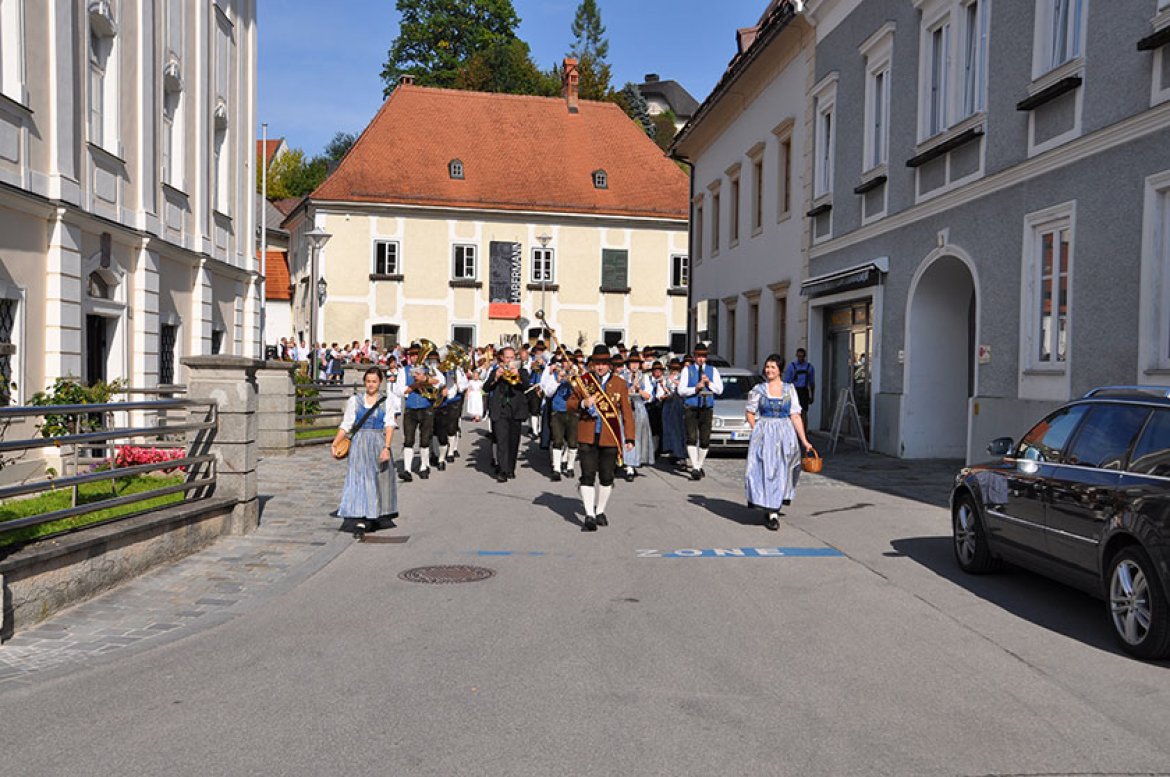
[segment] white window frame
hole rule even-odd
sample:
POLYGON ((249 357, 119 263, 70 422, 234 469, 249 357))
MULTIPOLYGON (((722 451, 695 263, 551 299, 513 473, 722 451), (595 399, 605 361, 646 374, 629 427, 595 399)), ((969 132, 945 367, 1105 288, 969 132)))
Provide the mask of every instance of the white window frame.
POLYGON ((449 177, 454 180, 465 180, 465 170, 464 163, 458 159, 453 159, 448 163, 449 177))
POLYGON ((214 122, 212 137, 212 168, 213 180, 212 193, 214 210, 226 216, 230 214, 230 189, 232 180, 230 162, 230 134, 226 114, 221 116, 217 113, 214 122))
POLYGON ((959 5, 959 33, 958 40, 962 45, 956 70, 958 110, 957 116, 959 120, 985 112, 987 103, 991 0, 963 0, 959 5), (975 8, 973 21, 971 10, 975 8))
POLYGON ((89 113, 87 117, 87 136, 90 143, 117 157, 121 157, 118 130, 119 81, 120 77, 118 62, 120 55, 119 37, 116 22, 117 17, 116 0, 104 0, 104 4, 91 4, 87 17, 86 57, 87 97, 89 104, 89 113))
POLYGON ((478 331, 477 325, 474 323, 452 323, 449 332, 451 342, 458 342, 455 335, 455 329, 471 329, 471 342, 468 347, 473 347, 477 341, 478 331))
POLYGON ((737 162, 725 171, 729 181, 729 221, 728 225, 729 249, 738 246, 741 230, 742 191, 741 180, 741 164, 737 162))
MULTIPOLYGON (((1164 61, 1169 46, 1163 45, 1153 51, 1152 63, 1151 94, 1150 105, 1153 107, 1170 100, 1170 78, 1164 81, 1162 77, 1164 61)), ((1170 0, 1159 0, 1156 14, 1151 21, 1151 28, 1156 32, 1170 26, 1170 0)))
POLYGON ((711 193, 711 224, 710 235, 711 245, 710 256, 715 257, 719 255, 721 234, 721 219, 721 180, 717 180, 708 186, 711 193))
POLYGON ((698 193, 693 200, 693 253, 697 262, 701 261, 703 254, 704 224, 704 196, 698 193))
POLYGON ((601 330, 601 342, 606 343, 606 333, 616 333, 618 336, 615 343, 625 343, 625 331, 623 328, 615 327, 603 327, 601 330))
POLYGON ((889 155, 890 81, 895 24, 889 21, 858 48, 865 60, 866 74, 865 109, 865 121, 862 174, 888 167, 889 155))
POLYGON ((10 397, 10 406, 23 404, 26 398, 32 395, 26 389, 25 382, 27 358, 26 333, 27 290, 22 287, 0 282, 0 299, 13 300, 16 304, 16 308, 11 342, 16 345, 16 353, 12 360, 12 383, 15 384, 10 397))
POLYGON ((1083 62, 1086 39, 1089 0, 1036 0, 1033 57, 1033 80, 1038 79, 1042 76, 1072 63, 1083 62), (1062 28, 1060 34, 1064 37, 1065 55, 1060 57, 1056 47, 1058 24, 1062 28))
POLYGON ((599 189, 608 189, 608 173, 603 169, 599 169, 592 172, 592 180, 594 188, 599 189))
POLYGON ((788 219, 792 215, 793 189, 792 171, 793 153, 793 129, 795 125, 795 120, 789 117, 771 131, 777 140, 777 163, 776 168, 777 190, 777 215, 776 219, 778 223, 788 219))
POLYGON ((815 119, 813 181, 813 192, 814 204, 819 200, 831 198, 833 193, 835 169, 835 140, 837 132, 835 110, 838 74, 834 72, 825 77, 814 88, 812 92, 815 119))
POLYGON ((988 88, 991 0, 914 0, 921 13, 919 72, 918 139, 920 143, 939 136, 975 117, 986 113, 988 88), (940 48, 941 62, 936 61, 936 48, 940 48), (974 5, 975 10, 973 27, 970 10, 974 5), (942 35, 941 43, 936 47, 936 35, 942 35))
POLYGON ((1139 383, 1157 383, 1170 386, 1170 168, 1145 178, 1142 243, 1141 296, 1141 309, 1139 329, 1139 383))
POLYGON ((749 204, 749 233, 752 238, 762 234, 764 222, 765 204, 765 157, 766 143, 761 141, 746 152, 751 164, 751 186, 749 204))
POLYGON ((23 4, 24 0, 0 0, 0 93, 17 103, 27 106, 28 99, 25 70, 25 38, 23 4))
POLYGON ((479 264, 478 259, 478 245, 459 243, 452 246, 452 252, 451 279, 459 281, 474 281, 478 279, 479 264), (463 252, 464 274, 458 274, 459 254, 461 250, 463 252), (470 256, 471 274, 466 273, 469 250, 470 256))
POLYGON ((371 271, 371 275, 402 275, 401 262, 401 247, 399 241, 395 240, 381 239, 374 239, 372 244, 371 271), (379 272, 378 265, 378 252, 380 246, 393 247, 393 269, 383 272, 379 272))
POLYGON ((534 246, 531 253, 530 282, 535 283, 555 284, 556 273, 555 248, 549 247, 534 246), (538 261, 545 265, 543 274, 538 272, 538 261), (543 261, 537 257, 541 254, 545 255, 543 261))
MULTIPOLYGON (((1074 321, 1074 276, 1076 260, 1076 201, 1070 201, 1026 215, 1024 222, 1022 274, 1021 358, 1020 363, 1026 373, 1045 375, 1067 375, 1072 358, 1071 345, 1073 341, 1074 321), (1057 328, 1053 328, 1048 336, 1052 338, 1051 360, 1043 361, 1039 355, 1042 336, 1040 332, 1042 315, 1041 276, 1043 269, 1042 243, 1044 235, 1067 229, 1069 237, 1069 259, 1064 271, 1067 276, 1068 300, 1064 332, 1065 360, 1056 359, 1060 336, 1057 328)), ((1060 279, 1059 254, 1053 268, 1055 278, 1060 279)), ((1058 296, 1054 294, 1053 307, 1058 309, 1059 301, 1058 296)), ((1059 281, 1054 281, 1058 291, 1059 281)))
POLYGON ((670 255, 668 288, 673 289, 684 289, 689 286, 690 274, 690 264, 688 255, 684 253, 675 253, 670 255), (680 279, 682 281, 676 284, 676 279, 680 279))

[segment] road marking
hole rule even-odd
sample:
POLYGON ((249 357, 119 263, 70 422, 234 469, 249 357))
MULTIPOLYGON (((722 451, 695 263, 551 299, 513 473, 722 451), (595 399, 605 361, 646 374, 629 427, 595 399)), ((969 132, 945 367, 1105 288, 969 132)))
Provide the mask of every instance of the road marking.
POLYGON ((688 548, 665 551, 653 549, 636 549, 636 557, 641 558, 781 558, 804 557, 844 557, 843 553, 835 548, 823 547, 739 547, 735 548, 710 548, 706 549, 688 548))

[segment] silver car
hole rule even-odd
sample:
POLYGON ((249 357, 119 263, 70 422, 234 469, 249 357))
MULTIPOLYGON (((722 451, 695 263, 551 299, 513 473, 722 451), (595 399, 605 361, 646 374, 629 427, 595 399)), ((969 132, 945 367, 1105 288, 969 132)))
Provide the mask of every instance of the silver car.
POLYGON ((711 442, 712 448, 728 450, 746 450, 750 440, 751 432, 745 417, 746 402, 749 391, 764 380, 761 376, 748 370, 730 367, 718 368, 724 384, 723 394, 715 402, 712 425, 711 442))

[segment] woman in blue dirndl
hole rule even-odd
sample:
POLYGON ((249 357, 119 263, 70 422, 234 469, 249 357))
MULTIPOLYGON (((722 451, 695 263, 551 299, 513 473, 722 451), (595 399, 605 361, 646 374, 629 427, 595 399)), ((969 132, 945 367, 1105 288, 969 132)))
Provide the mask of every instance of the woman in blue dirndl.
POLYGON ((347 402, 342 422, 335 441, 351 434, 351 443, 347 461, 348 468, 337 516, 343 519, 356 519, 355 529, 358 533, 377 530, 380 521, 390 521, 398 515, 396 484, 397 480, 391 449, 393 430, 398 426, 392 411, 383 400, 379 405, 382 393, 382 374, 380 368, 374 367, 366 370, 363 378, 365 390, 363 394, 354 394, 347 402), (370 408, 374 408, 356 433, 352 430, 370 408))
POLYGON ((749 506, 758 507, 767 511, 765 526, 774 531, 779 528, 779 516, 782 506, 789 505, 794 497, 801 466, 802 453, 812 448, 806 436, 801 414, 802 409, 793 385, 782 382, 783 358, 775 353, 765 360, 764 371, 765 381, 752 388, 747 401, 746 418, 752 429, 745 476, 746 497, 749 506))

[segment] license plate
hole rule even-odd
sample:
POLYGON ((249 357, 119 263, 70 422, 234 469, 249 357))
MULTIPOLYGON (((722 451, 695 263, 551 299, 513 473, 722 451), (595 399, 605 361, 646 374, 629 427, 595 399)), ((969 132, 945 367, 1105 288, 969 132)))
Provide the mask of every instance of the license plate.
POLYGON ((749 439, 750 437, 750 432, 731 432, 731 439, 734 441, 749 439))

